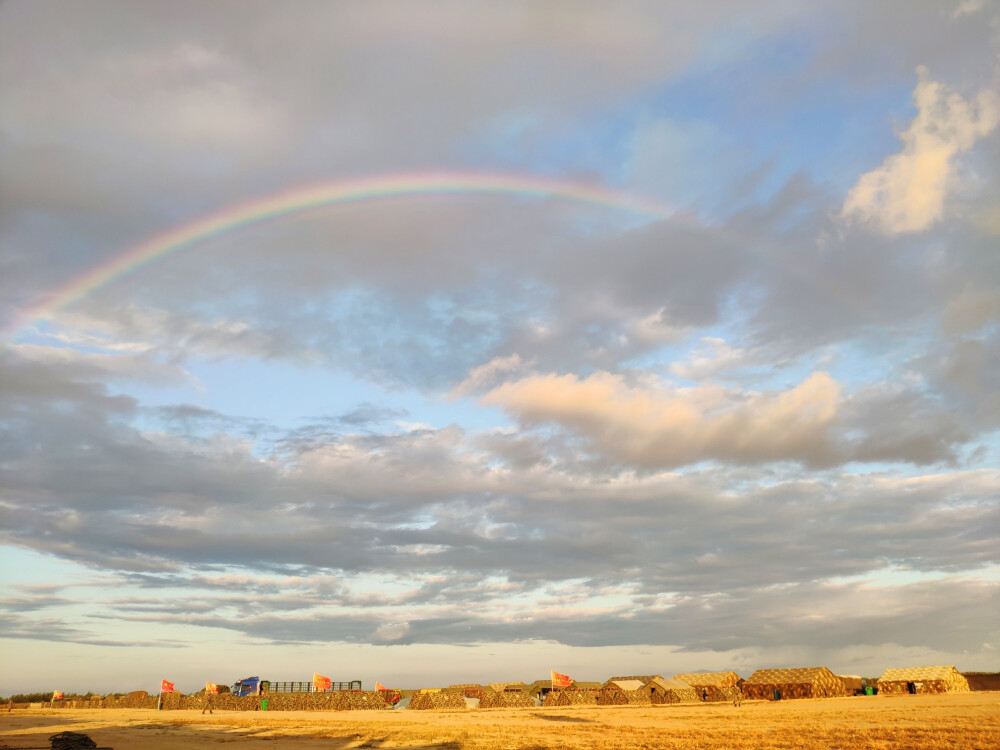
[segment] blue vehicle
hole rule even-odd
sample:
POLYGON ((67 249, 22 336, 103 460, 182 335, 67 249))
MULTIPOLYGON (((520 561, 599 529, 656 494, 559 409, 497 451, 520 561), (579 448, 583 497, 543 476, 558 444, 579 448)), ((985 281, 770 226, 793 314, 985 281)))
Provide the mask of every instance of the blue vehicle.
POLYGON ((232 693, 237 696, 259 695, 261 692, 262 682, 257 675, 252 677, 244 678, 236 682, 232 687, 232 693))

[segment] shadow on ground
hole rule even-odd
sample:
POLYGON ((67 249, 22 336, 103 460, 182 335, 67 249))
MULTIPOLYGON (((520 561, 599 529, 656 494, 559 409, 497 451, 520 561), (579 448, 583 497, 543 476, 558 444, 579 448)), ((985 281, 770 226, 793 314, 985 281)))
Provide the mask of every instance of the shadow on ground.
POLYGON ((558 715, 551 715, 539 713, 532 713, 533 717, 551 721, 575 723, 594 723, 594 720, 581 717, 558 715))

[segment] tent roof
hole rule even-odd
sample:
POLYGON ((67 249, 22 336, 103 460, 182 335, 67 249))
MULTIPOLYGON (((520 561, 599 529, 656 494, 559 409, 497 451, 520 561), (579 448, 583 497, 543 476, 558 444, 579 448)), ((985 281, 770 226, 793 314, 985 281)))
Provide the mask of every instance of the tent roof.
POLYGON ((610 680, 604 685, 607 687, 613 685, 623 690, 637 690, 642 689, 645 683, 640 680, 610 680))
POLYGON ((879 681, 910 681, 933 680, 945 680, 953 673, 958 672, 954 666, 927 666, 925 667, 919 667, 887 669, 879 679, 879 681))
POLYGON ((758 670, 745 681, 748 684, 802 684, 816 682, 827 676, 833 676, 829 669, 822 667, 811 667, 807 668, 777 669, 766 669, 758 670))
POLYGON ((657 677, 645 684, 642 689, 648 689, 652 687, 658 687, 664 690, 688 690, 692 689, 691 684, 675 678, 669 679, 657 677))
POLYGON ((661 675, 628 675, 626 676, 615 676, 611 677, 604 683, 615 681, 629 681, 638 680, 644 684, 661 675))
POLYGON ((727 672, 686 673, 674 675, 674 679, 681 680, 691 685, 704 686, 721 686, 723 683, 735 681, 732 678, 737 682, 741 679, 737 673, 731 671, 727 672))

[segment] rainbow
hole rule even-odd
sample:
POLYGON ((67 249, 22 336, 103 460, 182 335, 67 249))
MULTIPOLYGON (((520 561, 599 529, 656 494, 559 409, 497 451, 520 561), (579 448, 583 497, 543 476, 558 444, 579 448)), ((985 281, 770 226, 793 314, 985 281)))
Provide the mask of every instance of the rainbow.
POLYGON ((81 299, 113 282, 181 249, 235 230, 316 208, 405 196, 446 195, 506 195, 525 198, 554 198, 618 209, 655 220, 667 218, 674 214, 673 208, 656 200, 594 184, 531 175, 475 172, 426 172, 385 175, 328 182, 288 190, 229 207, 151 237, 109 261, 75 278, 50 295, 44 302, 22 313, 6 338, 10 339, 32 321, 51 319, 81 299))

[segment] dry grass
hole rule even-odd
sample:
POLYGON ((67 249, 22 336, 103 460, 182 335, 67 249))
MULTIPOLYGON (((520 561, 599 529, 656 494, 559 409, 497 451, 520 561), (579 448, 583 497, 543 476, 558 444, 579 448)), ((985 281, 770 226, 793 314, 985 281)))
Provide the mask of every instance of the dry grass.
POLYGON ((567 747, 613 750, 639 748, 697 748, 739 750, 758 748, 819 748, 901 750, 905 748, 994 750, 1000 746, 1000 693, 868 697, 745 703, 739 710, 728 704, 648 706, 581 706, 527 709, 322 713, 311 712, 223 713, 202 716, 198 711, 102 710, 24 710, 0 714, 0 748, 48 748, 47 736, 63 730, 86 732, 100 745, 121 749, 174 750, 215 747, 232 741, 249 750, 302 750, 306 748, 437 748, 441 750, 522 750, 567 747))

